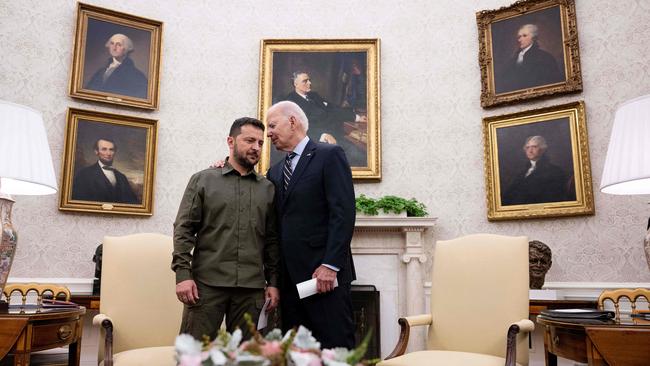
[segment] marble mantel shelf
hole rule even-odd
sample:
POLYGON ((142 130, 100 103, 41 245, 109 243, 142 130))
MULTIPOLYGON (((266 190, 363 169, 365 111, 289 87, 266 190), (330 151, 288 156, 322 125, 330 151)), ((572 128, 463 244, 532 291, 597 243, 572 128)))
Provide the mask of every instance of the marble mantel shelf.
POLYGON ((403 231, 424 231, 428 228, 435 226, 437 218, 431 217, 386 217, 375 216, 371 217, 357 217, 355 224, 355 231, 394 231, 398 232, 403 231))

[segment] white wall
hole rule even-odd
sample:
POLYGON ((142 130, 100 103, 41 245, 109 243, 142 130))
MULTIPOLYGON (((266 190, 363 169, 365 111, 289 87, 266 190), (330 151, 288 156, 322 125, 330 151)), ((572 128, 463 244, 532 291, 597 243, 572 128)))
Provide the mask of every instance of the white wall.
POLYGON ((381 38, 381 62, 383 182, 358 184, 356 193, 411 195, 426 203, 432 216, 440 217, 437 226, 427 239, 444 239, 475 232, 524 234, 547 243, 553 250, 554 262, 547 281, 608 282, 650 282, 641 246, 648 214, 647 197, 620 197, 595 192, 596 216, 490 223, 486 218, 481 117, 585 99, 594 187, 598 188, 615 107, 622 101, 650 92, 649 44, 645 35, 650 21, 650 3, 643 0, 576 0, 584 87, 583 93, 486 110, 479 108, 480 80, 475 12, 510 5, 510 0, 424 1, 145 1, 91 0, 92 4, 164 21, 160 110, 149 112, 75 100, 67 95, 76 12, 75 1, 0 1, 0 42, 4 49, 0 64, 0 99, 30 105, 44 113, 56 171, 60 180, 66 108, 75 107, 160 119, 153 217, 145 218, 59 213, 57 197, 17 197, 13 218, 21 237, 11 277, 93 277, 92 251, 103 236, 152 231, 170 234, 180 196, 190 175, 226 153, 225 135, 231 122, 237 117, 257 114, 259 43, 262 38, 381 38))

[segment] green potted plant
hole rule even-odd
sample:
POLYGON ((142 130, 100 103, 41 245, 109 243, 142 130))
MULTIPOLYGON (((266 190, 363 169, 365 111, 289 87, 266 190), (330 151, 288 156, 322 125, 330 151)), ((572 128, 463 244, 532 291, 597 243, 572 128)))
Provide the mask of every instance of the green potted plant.
POLYGON ((412 198, 407 200, 401 197, 390 195, 384 196, 378 199, 371 198, 362 194, 355 199, 356 207, 357 212, 362 215, 371 216, 376 216, 382 214, 387 216, 418 217, 423 217, 428 215, 425 205, 412 198))

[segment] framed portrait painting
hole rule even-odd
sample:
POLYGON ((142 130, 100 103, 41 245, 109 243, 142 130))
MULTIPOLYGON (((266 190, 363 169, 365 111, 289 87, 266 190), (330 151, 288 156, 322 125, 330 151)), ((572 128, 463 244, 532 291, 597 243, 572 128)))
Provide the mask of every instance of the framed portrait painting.
POLYGON ((482 107, 489 107, 504 103, 509 103, 562 93, 576 92, 582 90, 582 80, 580 62, 576 14, 574 0, 522 0, 502 9, 481 11, 476 14, 479 34, 479 60, 482 87, 481 102, 482 107))
MULTIPOLYGON (((337 144, 343 148, 351 166, 353 178, 359 180, 381 180, 379 62, 379 39, 289 40, 262 40, 258 114, 263 121, 269 106, 281 101, 291 101, 299 105, 307 117, 309 124, 307 134, 311 140, 324 143, 337 144)), ((262 173, 283 158, 285 153, 277 151, 268 140, 264 148, 259 168, 262 173)))
POLYGON ((157 120, 70 108, 68 112, 62 170, 62 177, 59 210, 134 215, 152 215, 157 133, 157 120))
POLYGON ((78 9, 69 92, 71 97, 149 109, 157 109, 159 98, 159 81, 162 38, 162 22, 156 21, 86 4, 78 3, 78 9))
POLYGON ((545 108, 494 117, 483 118, 483 130, 485 149, 485 162, 488 220, 526 219, 530 218, 587 215, 594 213, 592 184, 584 102, 577 102, 545 108))

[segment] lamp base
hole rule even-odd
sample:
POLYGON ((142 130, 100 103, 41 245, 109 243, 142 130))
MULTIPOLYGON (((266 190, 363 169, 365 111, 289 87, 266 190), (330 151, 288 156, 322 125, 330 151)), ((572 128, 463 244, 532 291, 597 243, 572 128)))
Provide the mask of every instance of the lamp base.
POLYGON ((643 240, 643 250, 645 253, 645 259, 648 264, 648 268, 650 271, 650 229, 647 229, 649 230, 645 233, 645 237, 643 240))
POLYGON ((0 241, 0 299, 2 296, 2 292, 8 279, 11 267, 16 251, 17 235, 12 225, 11 218, 11 210, 12 206, 15 201, 8 195, 0 193, 0 228, 2 231, 0 241))

